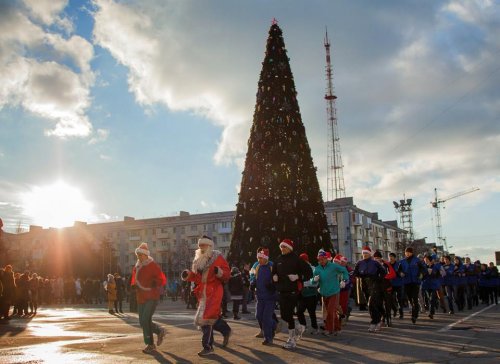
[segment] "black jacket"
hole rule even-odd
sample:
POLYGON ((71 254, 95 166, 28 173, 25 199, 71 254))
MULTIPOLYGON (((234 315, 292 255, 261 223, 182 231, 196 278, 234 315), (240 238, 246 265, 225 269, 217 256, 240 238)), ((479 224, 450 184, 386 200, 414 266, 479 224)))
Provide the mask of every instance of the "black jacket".
POLYGON ((312 271, 309 265, 305 261, 301 259, 293 252, 289 253, 290 254, 281 255, 276 259, 273 265, 272 275, 278 275, 278 282, 276 282, 276 287, 279 292, 293 292, 297 293, 300 291, 299 286, 299 281, 303 282, 312 278, 312 271), (288 276, 290 274, 296 274, 299 276, 298 280, 292 282, 288 276))

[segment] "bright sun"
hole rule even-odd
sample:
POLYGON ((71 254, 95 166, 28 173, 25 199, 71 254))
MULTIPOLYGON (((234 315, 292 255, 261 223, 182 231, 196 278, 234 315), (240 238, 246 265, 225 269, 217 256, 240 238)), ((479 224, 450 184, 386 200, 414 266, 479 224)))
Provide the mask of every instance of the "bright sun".
POLYGON ((32 218, 34 223, 43 227, 59 227, 72 226, 75 221, 80 220, 87 221, 92 215, 92 204, 86 200, 79 189, 69 185, 63 181, 59 181, 51 185, 45 186, 35 186, 29 192, 23 193, 21 197, 23 210, 24 214, 32 218))

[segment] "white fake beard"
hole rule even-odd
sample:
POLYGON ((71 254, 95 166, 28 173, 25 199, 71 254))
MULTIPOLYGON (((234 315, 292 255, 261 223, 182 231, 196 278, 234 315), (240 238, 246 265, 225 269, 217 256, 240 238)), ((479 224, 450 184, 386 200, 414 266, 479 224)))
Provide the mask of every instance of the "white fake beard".
POLYGON ((207 264, 211 257, 213 252, 213 248, 209 247, 203 253, 201 249, 197 249, 195 253, 195 257, 193 261, 192 267, 192 271, 194 272, 198 271, 202 271, 206 268, 207 264))

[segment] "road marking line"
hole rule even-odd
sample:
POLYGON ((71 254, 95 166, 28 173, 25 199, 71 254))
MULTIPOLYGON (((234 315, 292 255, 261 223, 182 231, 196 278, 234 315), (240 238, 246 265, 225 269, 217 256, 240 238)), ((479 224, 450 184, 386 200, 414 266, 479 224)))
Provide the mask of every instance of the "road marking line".
POLYGON ((456 325, 457 325, 464 322, 469 319, 489 309, 494 306, 496 306, 493 304, 486 307, 481 310, 470 315, 451 324, 450 324, 439 330, 437 331, 440 332, 444 332, 449 330, 456 325))

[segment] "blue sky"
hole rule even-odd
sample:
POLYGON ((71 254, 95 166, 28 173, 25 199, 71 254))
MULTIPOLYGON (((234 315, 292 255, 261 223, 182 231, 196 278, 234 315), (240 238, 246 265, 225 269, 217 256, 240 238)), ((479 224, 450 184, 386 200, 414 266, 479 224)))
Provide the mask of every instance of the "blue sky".
POLYGON ((142 218, 173 215, 183 210, 193 213, 234 210, 255 103, 255 95, 269 27, 275 16, 283 31, 298 94, 299 104, 324 197, 326 193, 326 139, 324 31, 327 26, 332 45, 332 58, 346 190, 358 207, 377 212, 384 221, 398 218, 391 204, 405 195, 415 201, 414 223, 416 235, 434 241, 431 202, 436 187, 441 198, 477 186, 481 190, 449 201, 442 213, 444 234, 457 253, 492 261, 494 248, 499 249, 500 159, 500 64, 500 13, 498 1, 252 1, 124 1, 6 0, 0 6, 0 215, 7 231, 32 224, 46 226, 71 225, 73 220, 109 221, 122 219, 124 215, 142 218))

